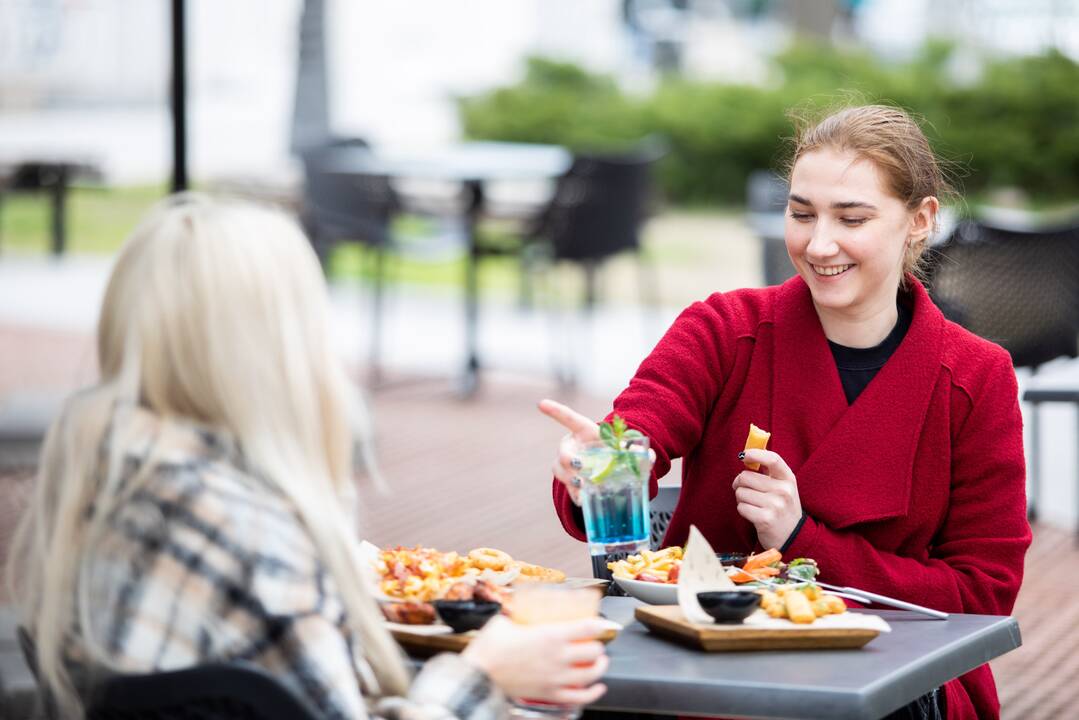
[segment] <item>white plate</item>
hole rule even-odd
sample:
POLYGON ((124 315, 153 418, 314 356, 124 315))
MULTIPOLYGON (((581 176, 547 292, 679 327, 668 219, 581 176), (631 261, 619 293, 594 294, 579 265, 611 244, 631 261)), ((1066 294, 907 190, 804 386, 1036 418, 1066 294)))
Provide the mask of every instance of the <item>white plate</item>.
POLYGON ((677 584, 659 583, 626 579, 615 577, 614 581, 629 595, 646 603, 656 605, 674 605, 678 604, 677 595, 677 584))

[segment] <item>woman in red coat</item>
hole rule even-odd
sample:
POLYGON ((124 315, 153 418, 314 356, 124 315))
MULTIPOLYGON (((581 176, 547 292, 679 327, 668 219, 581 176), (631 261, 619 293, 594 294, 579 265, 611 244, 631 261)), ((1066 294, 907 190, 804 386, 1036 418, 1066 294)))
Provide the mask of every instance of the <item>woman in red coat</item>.
MULTIPOLYGON (((651 493, 675 457, 683 457, 682 492, 664 544, 684 544, 692 523, 722 552, 780 547, 786 560, 800 556, 817 558, 829 582, 858 587, 955 613, 1010 614, 1019 588, 1031 532, 1026 518, 1024 453, 1016 380, 1007 352, 945 319, 915 276, 946 185, 923 133, 904 112, 891 107, 871 106, 844 109, 801 133, 794 155, 785 241, 798 275, 780 286, 716 294, 685 309, 614 403, 614 411, 649 438, 656 454, 651 493), (751 422, 771 431, 770 449, 741 452, 751 422), (761 463, 760 472, 748 471, 742 461, 761 463)), ((896 717, 931 717, 945 707, 949 718, 998 717, 1000 702, 987 664, 949 683, 896 717)), ((554 501, 567 532, 583 540, 573 442, 596 436, 596 423, 555 402, 543 401, 540 409, 571 429, 555 463, 554 501)))

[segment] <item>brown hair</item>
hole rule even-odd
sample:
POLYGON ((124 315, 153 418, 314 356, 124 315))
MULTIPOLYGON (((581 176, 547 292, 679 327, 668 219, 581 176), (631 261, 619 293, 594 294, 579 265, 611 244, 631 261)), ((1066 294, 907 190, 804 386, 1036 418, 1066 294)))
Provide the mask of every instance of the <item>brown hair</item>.
MULTIPOLYGON (((795 163, 806 153, 825 147, 851 152, 874 163, 883 174, 887 188, 911 210, 916 209, 926 197, 948 197, 954 193, 942 170, 941 164, 931 148, 919 124, 901 108, 883 105, 864 105, 840 109, 815 122, 792 114, 796 129, 793 152, 788 167, 788 180, 795 163)), ((922 263, 927 247, 927 237, 908 246, 903 265, 903 284, 908 272, 920 278, 924 275, 922 263)))

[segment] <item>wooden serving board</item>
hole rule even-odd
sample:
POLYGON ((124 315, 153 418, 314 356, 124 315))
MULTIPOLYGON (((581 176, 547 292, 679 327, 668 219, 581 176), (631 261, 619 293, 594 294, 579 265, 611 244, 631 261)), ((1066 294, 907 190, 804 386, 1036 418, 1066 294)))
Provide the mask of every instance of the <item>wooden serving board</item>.
POLYGON ((741 624, 725 624, 703 625, 687 622, 677 605, 665 606, 640 606, 635 609, 635 618, 657 634, 709 652, 770 650, 859 649, 879 634, 878 629, 860 628, 835 628, 791 625, 780 629, 741 624))
POLYGON ((460 652, 466 648, 471 639, 472 635, 467 633, 459 634, 450 633, 442 634, 426 634, 414 633, 395 627, 391 629, 392 637, 407 651, 411 654, 422 657, 426 657, 443 652, 460 652))
MULTIPOLYGON (((392 635, 396 641, 412 655, 420 657, 426 657, 443 652, 461 652, 466 648, 475 633, 471 633, 453 634, 455 633, 433 634, 410 632, 395 623, 390 629, 392 635)), ((612 628, 604 631, 598 638, 605 643, 609 642, 617 636, 618 631, 612 628)))

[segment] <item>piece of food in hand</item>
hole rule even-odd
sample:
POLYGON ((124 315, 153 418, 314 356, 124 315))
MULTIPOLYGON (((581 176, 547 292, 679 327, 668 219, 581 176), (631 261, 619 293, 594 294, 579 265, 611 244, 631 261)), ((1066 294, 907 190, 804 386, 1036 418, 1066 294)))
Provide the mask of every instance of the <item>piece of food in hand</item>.
MULTIPOLYGON (((770 433, 762 429, 751 423, 744 450, 757 449, 766 449, 770 438, 770 433)), ((748 470, 757 471, 760 467, 760 463, 745 461, 744 463, 748 470)))
POLYGON ((434 607, 428 602, 403 602, 401 603, 384 603, 380 605, 383 615, 391 622, 413 625, 425 625, 434 623, 436 615, 434 607))

